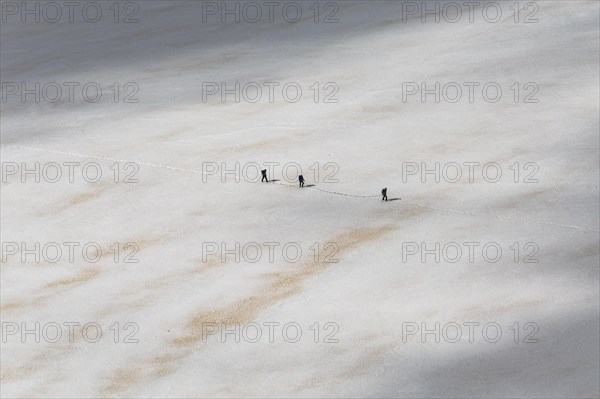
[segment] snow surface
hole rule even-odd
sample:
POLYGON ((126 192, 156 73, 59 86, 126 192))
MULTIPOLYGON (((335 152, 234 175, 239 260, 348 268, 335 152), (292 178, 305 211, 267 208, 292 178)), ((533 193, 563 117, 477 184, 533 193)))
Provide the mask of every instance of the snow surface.
POLYGON ((508 16, 500 22, 423 23, 414 18, 402 21, 402 2, 339 2, 338 24, 314 23, 309 15, 294 25, 278 19, 273 23, 202 23, 200 2, 139 1, 139 24, 114 24, 109 17, 97 23, 1 23, 2 82, 99 82, 107 94, 112 83, 137 82, 139 103, 31 102, 2 102, 2 162, 98 162, 106 174, 115 162, 139 162, 138 183, 87 182, 21 183, 18 176, 1 183, 2 242, 99 242, 105 251, 113 242, 137 242, 139 263, 114 263, 108 254, 99 262, 20 262, 19 256, 8 257, 1 265, 2 323, 97 322, 105 333, 97 344, 84 341, 78 329, 75 342, 39 343, 10 336, 1 344, 2 397, 233 397, 246 396, 327 397, 352 396, 433 397, 599 397, 599 3, 595 1, 539 1, 539 24, 517 24, 508 16), (499 82, 505 90, 514 82, 538 82, 538 103, 402 102, 402 82, 499 82), (506 169, 515 162, 539 164, 538 184, 513 183, 510 177, 492 185, 478 177, 473 183, 402 181, 402 162, 497 162, 506 169), (300 102, 202 102, 202 82, 298 82, 307 91, 300 102), (259 162, 298 162, 310 186, 301 190, 281 179, 273 185, 201 176, 203 162, 259 162), (417 256, 402 262, 402 242, 472 242, 498 242, 505 251, 501 261, 421 262, 417 256), (203 243, 300 242, 304 258, 297 263, 261 258, 259 262, 202 262, 203 243), (303 339, 293 344, 276 335, 274 342, 221 341, 217 334, 203 342, 200 326, 204 323, 297 322, 303 329, 303 339), (419 334, 403 341, 402 326, 408 323, 497 322, 504 331, 498 343, 488 343, 477 334, 473 342, 421 341, 419 334), (338 104, 313 103, 308 88, 315 82, 336 82, 338 104), (315 243, 337 243, 339 263, 313 263, 309 246, 315 243), (509 245, 537 242, 539 263, 513 263, 509 245), (114 343, 110 325, 137 322, 139 343, 114 343), (337 163, 339 183, 314 182, 309 165, 337 163), (538 324, 537 343, 514 343, 511 325, 538 324), (325 322, 338 325, 337 343, 323 343, 325 322), (381 203, 379 193, 384 186, 396 201, 381 203), (322 335, 315 344, 310 326, 319 321, 322 335))

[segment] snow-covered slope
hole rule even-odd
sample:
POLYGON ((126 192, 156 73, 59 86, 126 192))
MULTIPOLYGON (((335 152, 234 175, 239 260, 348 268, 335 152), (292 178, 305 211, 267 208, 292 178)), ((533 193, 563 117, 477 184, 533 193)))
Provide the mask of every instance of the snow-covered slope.
POLYGON ((1 235, 2 397, 238 397, 242 396, 543 397, 598 397, 599 361, 599 3, 595 1, 557 1, 521 2, 516 23, 513 2, 501 3, 502 18, 494 23, 485 2, 474 8, 472 23, 465 5, 458 23, 442 1, 440 23, 410 8, 422 2, 358 1, 319 3, 319 22, 314 22, 314 2, 297 2, 304 14, 299 22, 289 23, 277 7, 272 22, 265 13, 258 23, 225 21, 209 12, 222 3, 183 1, 140 1, 121 6, 116 24, 110 2, 99 2, 103 18, 90 24, 76 12, 73 21, 24 23, 4 1, 1 30, 2 136, 1 235), (252 85, 237 103, 233 96, 206 95, 212 83, 255 83, 264 91, 256 103, 252 85), (424 82, 428 89, 447 86, 439 101, 408 92, 424 82), (264 166, 275 161, 270 184, 255 181, 256 165, 264 166), (282 86, 292 83, 303 90, 299 102, 285 101, 282 86), (40 83, 41 100, 13 93, 24 81, 29 89, 40 83), (484 85, 502 88, 502 99, 493 103, 480 92, 484 85), (296 164, 300 166, 308 187, 296 188, 296 164), (41 182, 22 172, 39 163, 41 182), (52 81, 64 89, 58 102, 47 101, 54 96, 52 81), (40 261, 24 250, 39 244, 40 261), (382 203, 378 194, 385 186, 392 201, 382 203), (98 103, 89 101, 98 85, 103 93, 98 103), (464 95, 453 104, 455 84, 461 87, 464 95), (231 333, 202 334, 222 325, 231 333), (70 102, 65 82, 77 82, 70 102), (441 178, 420 171, 440 167, 441 178), (101 248, 101 259, 93 264, 94 246, 101 248), (237 248, 240 260, 220 250, 237 248), (63 177, 54 184, 55 168, 57 162, 63 177), (72 263, 65 243, 75 243, 72 263), (138 23, 121 23, 130 12, 138 23), (56 249, 62 249, 62 258, 52 264, 56 249), (463 177, 452 182, 458 164, 463 177), (90 183, 99 167, 103 178, 90 183), (74 162, 72 183, 67 162, 74 162), (63 337, 51 343, 58 328, 63 337), (329 14, 338 22, 322 23, 329 14), (494 181, 497 166, 503 175, 494 181))

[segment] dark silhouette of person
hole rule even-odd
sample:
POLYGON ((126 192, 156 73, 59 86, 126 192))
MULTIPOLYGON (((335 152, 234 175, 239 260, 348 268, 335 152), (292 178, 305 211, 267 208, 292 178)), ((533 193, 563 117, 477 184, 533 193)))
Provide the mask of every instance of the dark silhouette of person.
POLYGON ((385 189, 382 189, 381 194, 382 192, 382 201, 386 200, 385 201, 387 202, 388 201, 387 194, 387 188, 383 188, 385 189))
POLYGON ((304 187, 304 183, 305 183, 303 175, 299 175, 298 180, 299 178, 299 185, 300 187, 304 187))
POLYGON ((264 181, 268 182, 267 173, 267 169, 263 169, 265 170, 261 170, 262 176, 261 182, 265 182, 264 181))

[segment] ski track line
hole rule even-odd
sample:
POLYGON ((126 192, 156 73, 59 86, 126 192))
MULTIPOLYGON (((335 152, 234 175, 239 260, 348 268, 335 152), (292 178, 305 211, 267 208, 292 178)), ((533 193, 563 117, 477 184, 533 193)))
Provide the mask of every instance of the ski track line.
MULTIPOLYGON (((47 149, 37 147, 13 145, 2 145, 1 148, 11 148, 66 155, 81 158, 93 159, 112 162, 130 162, 145 166, 201 175, 206 176, 210 175, 195 169, 184 168, 148 162, 143 162, 119 159, 100 156, 88 155, 79 153, 47 149)), ((550 222, 535 220, 529 220, 525 219, 517 221, 509 217, 498 215, 493 217, 515 224, 531 223, 587 232, 593 232, 598 233, 600 230, 588 229, 584 229, 574 225, 568 225, 550 222)), ((489 215, 477 214, 466 211, 429 206, 421 203, 417 203, 413 205, 426 209, 442 212, 475 217, 489 217, 489 215)), ((311 189, 332 195, 369 199, 379 198, 379 195, 363 195, 333 191, 323 189, 316 187, 305 187, 311 189)), ((292 188, 297 186, 294 184, 290 184, 277 181, 272 181, 272 183, 292 188)), ((243 180, 249 183, 256 183, 241 176, 235 176, 236 181, 243 180)))

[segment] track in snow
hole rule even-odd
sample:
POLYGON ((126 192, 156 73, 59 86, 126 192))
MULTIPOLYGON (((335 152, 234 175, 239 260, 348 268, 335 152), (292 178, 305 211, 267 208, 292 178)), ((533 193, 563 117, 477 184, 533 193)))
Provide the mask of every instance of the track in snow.
MULTIPOLYGON (((120 163, 130 162, 149 167, 165 169, 186 173, 207 176, 209 175, 198 170, 148 162, 143 162, 111 158, 107 157, 90 155, 64 151, 46 149, 37 147, 13 145, 2 145, 2 148, 11 148, 59 154, 80 158, 92 159, 113 162, 122 162, 120 163)), ((584 229, 574 225, 568 225, 551 222, 535 220, 527 220, 521 219, 517 221, 505 216, 499 215, 493 215, 494 218, 507 221, 511 223, 532 223, 586 232, 600 232, 599 230, 589 229, 584 229)), ((489 215, 477 214, 467 211, 436 207, 424 204, 416 203, 411 206, 414 206, 434 211, 476 217, 489 217, 489 215)), ((380 198, 380 195, 364 195, 332 191, 323 189, 314 186, 312 187, 305 187, 305 189, 311 189, 332 195, 368 199, 380 198)), ((273 183, 288 187, 295 187, 297 185, 275 181, 273 183)), ((242 180, 251 183, 257 183, 240 176, 236 176, 236 181, 242 180)))

